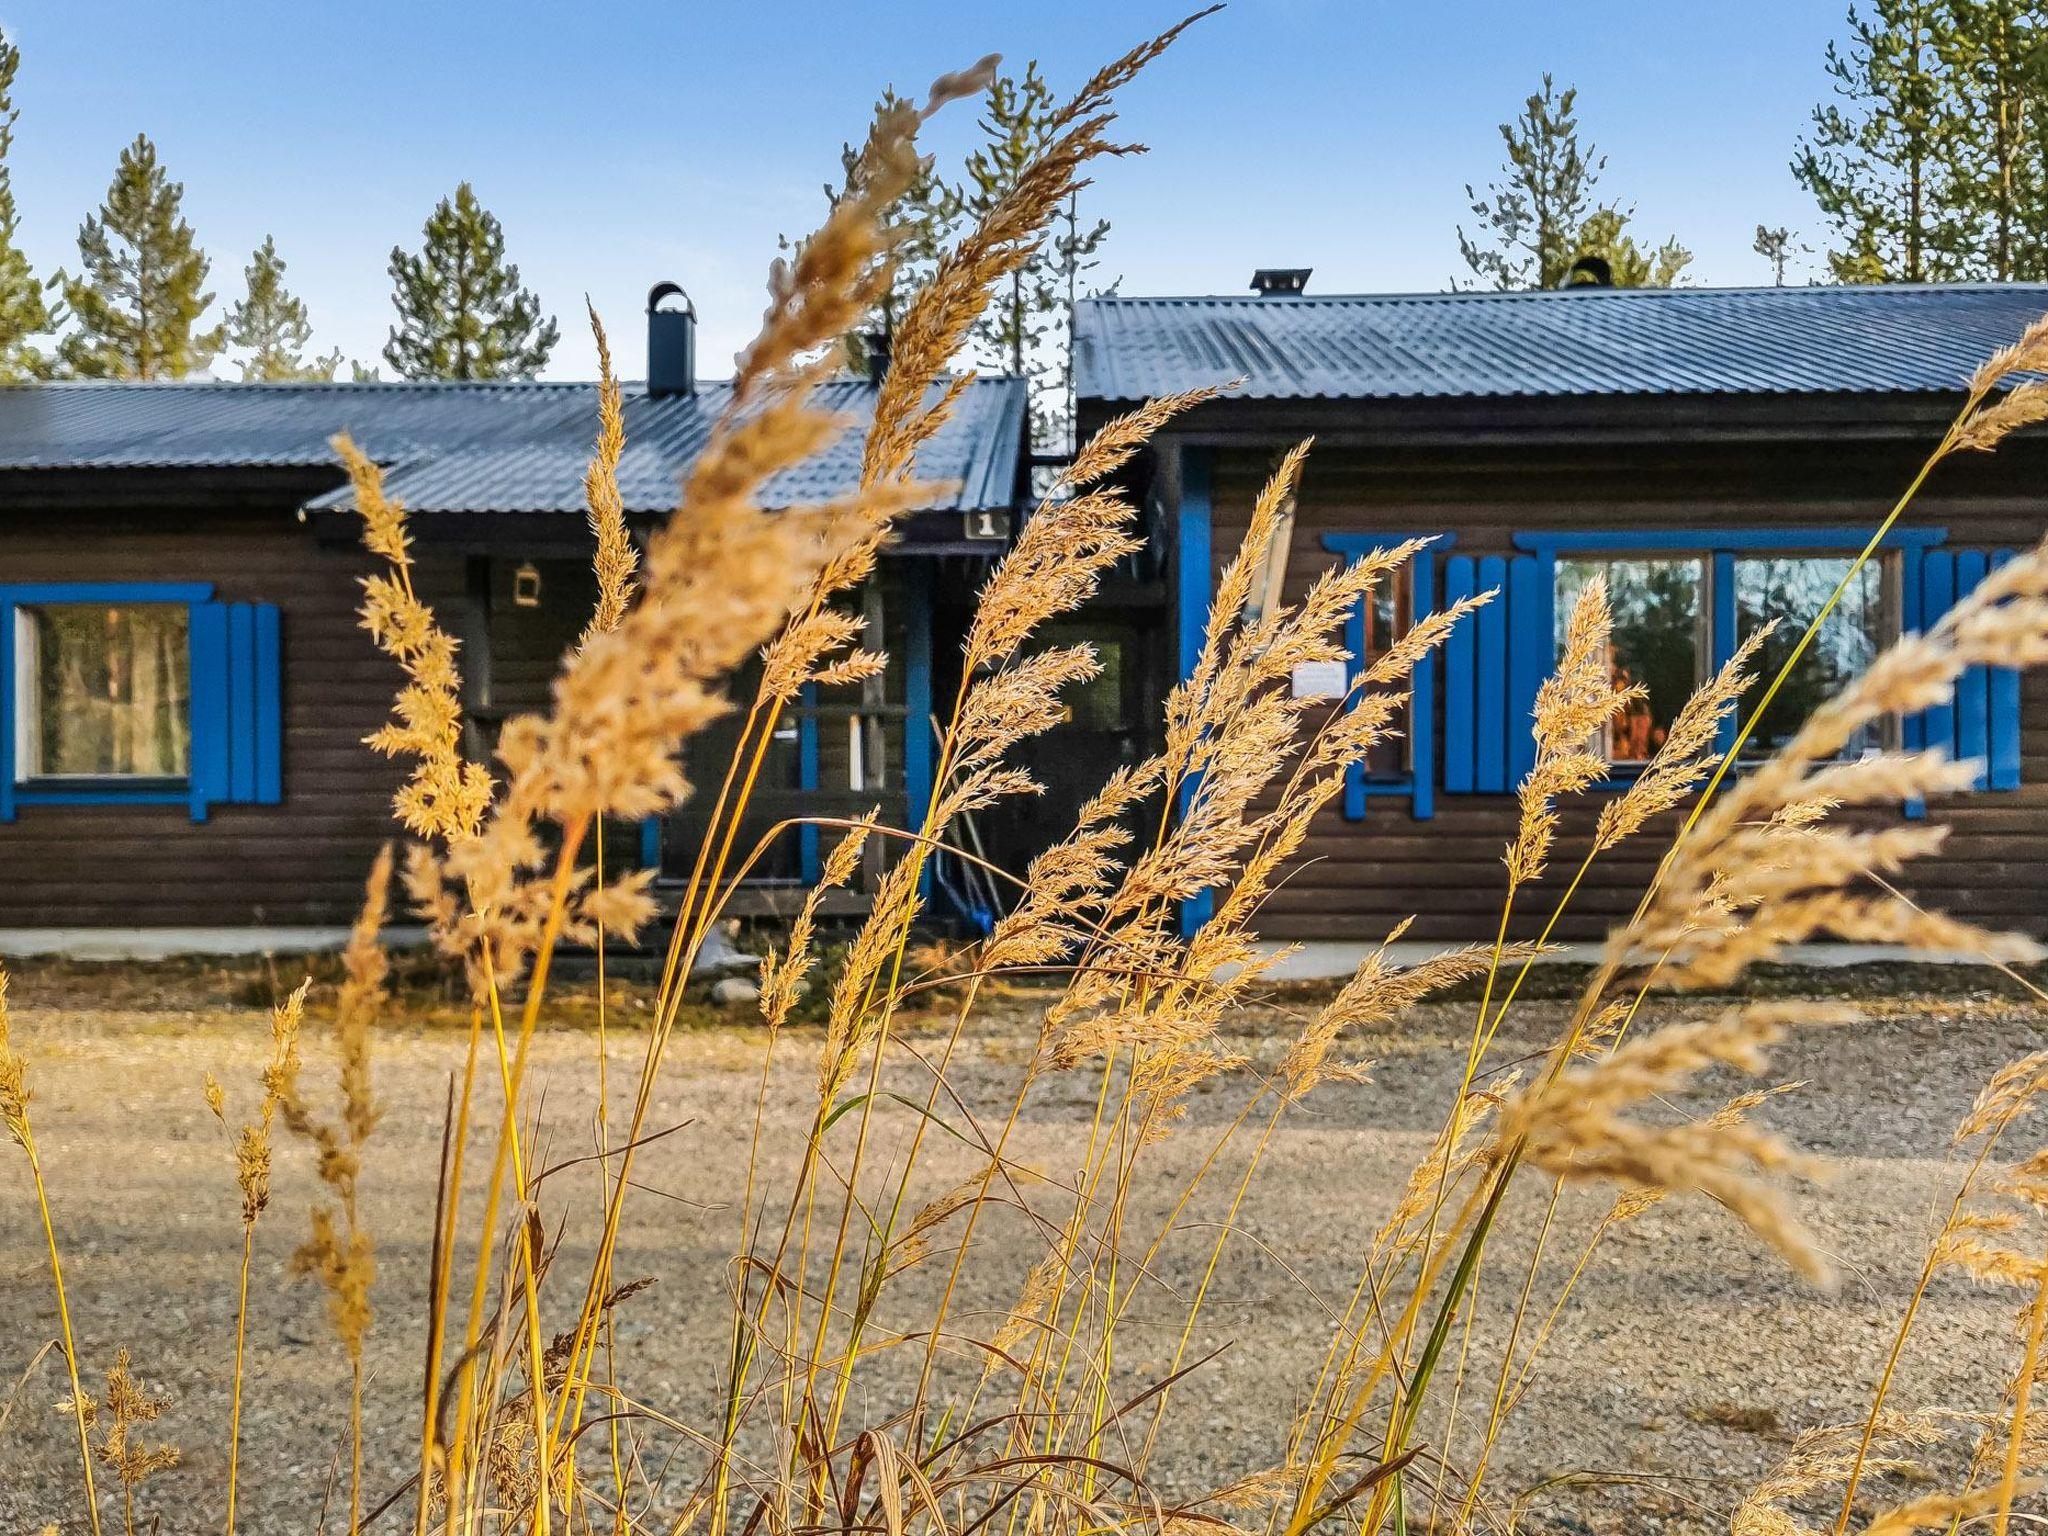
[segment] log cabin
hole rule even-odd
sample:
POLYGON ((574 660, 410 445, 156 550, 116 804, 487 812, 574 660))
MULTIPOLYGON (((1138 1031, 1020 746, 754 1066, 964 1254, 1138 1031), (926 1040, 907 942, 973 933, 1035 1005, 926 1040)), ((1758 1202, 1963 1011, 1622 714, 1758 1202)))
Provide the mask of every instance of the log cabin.
MULTIPOLYGON (((389 800, 400 770, 362 744, 388 713, 398 674, 357 625, 358 579, 372 568, 329 437, 346 429, 385 469, 388 490, 410 508, 421 590, 460 642, 469 750, 485 756, 506 716, 542 706, 561 656, 585 625, 596 594, 582 481, 597 429, 596 385, 587 383, 191 384, 46 383, 0 389, 0 952, 119 950, 124 935, 154 951, 254 949, 331 942, 352 917, 374 849, 394 832, 389 800)), ((906 519, 858 604, 900 664, 857 698, 798 701, 765 763, 755 820, 881 809, 899 822, 928 795, 930 710, 934 613, 957 606, 1007 540, 1029 469, 1023 381, 977 378, 916 466, 935 500, 906 519)), ((663 283, 649 296, 649 380, 626 386, 621 490, 630 521, 641 531, 674 512, 679 488, 730 388, 696 376, 696 315, 679 288, 663 283)), ((769 506, 812 502, 851 491, 879 376, 847 376, 825 382, 819 402, 851 423, 834 445, 770 485, 769 506)), ((688 805, 669 818, 607 831, 608 858, 684 869, 698 842, 688 805)), ((739 909, 774 912, 818 865, 816 830, 780 842, 739 909)))
MULTIPOLYGON (((1403 577, 1350 618, 1351 672, 1297 676, 1297 692, 1330 697, 1419 614, 1481 590, 1500 595, 1417 675, 1401 738, 1358 765, 1262 916, 1266 939, 1356 949, 1412 917, 1416 939, 1491 938, 1536 687, 1555 659, 1560 618, 1590 574, 1605 575, 1616 602, 1614 668, 1648 695, 1603 735, 1611 782, 1569 813, 1557 866, 1571 868, 1601 802, 1637 772, 1688 691, 1756 624, 1781 620, 1769 666, 1839 584, 1953 417, 1969 372, 2048 308, 2048 284, 1317 296, 1299 269, 1260 273, 1251 296, 1084 299, 1075 312, 1075 412, 1082 433, 1145 398, 1208 383, 1233 386, 1154 441, 1131 472, 1147 547, 1109 575, 1097 600, 1041 637, 1094 644, 1103 670, 1070 697, 1068 724, 1020 751, 1048 792, 971 828, 975 850, 1010 868, 1058 832, 1109 771, 1157 747, 1160 701, 1199 649, 1209 599, 1259 486, 1288 446, 1316 438, 1270 582, 1290 597, 1333 563, 1412 535, 1434 541, 1403 577)), ((47 384, 0 390, 0 954, 148 934, 155 949, 250 949, 332 941, 352 914, 398 775, 361 744, 387 711, 396 675, 355 624, 356 580, 370 568, 328 436, 352 431, 413 512, 423 587, 463 644, 466 732, 480 756, 507 715, 536 707, 594 600, 581 481, 596 426, 593 384, 47 384)), ((896 664, 856 698, 800 700, 769 757, 753 820, 865 811, 913 821, 930 795, 932 701, 950 697, 973 593, 1021 518, 1031 465, 1023 381, 979 378, 919 465, 946 492, 908 519, 859 604, 896 664)), ((1991 454, 1947 461, 1882 540, 1751 740, 1765 750, 1816 700, 2043 531, 2048 442, 2022 434, 1991 454)), ((1974 920, 2048 931, 2048 679, 1990 670, 1964 678, 1952 700, 1857 744, 1938 747, 1982 764, 1974 793, 1896 812, 1954 824, 1947 855, 1916 876, 1920 894, 1974 920)), ((649 380, 628 386, 622 492, 636 527, 666 517, 727 386, 695 376, 695 313, 666 283, 649 296, 649 380)), ((1591 938, 1633 905, 1661 847, 1656 828, 1596 865, 1565 913, 1562 936, 1591 938)), ((845 489, 877 380, 844 376, 823 392, 857 427, 774 491, 787 504, 845 489)), ((680 874, 702 835, 687 804, 667 819, 607 831, 607 854, 680 874)), ((818 866, 816 835, 783 841, 738 901, 741 915, 787 912, 818 866)), ((1000 895, 941 860, 929 910, 973 929, 1000 895)), ((1541 927, 1551 892, 1521 908, 1516 931, 1541 927)))
MULTIPOLYGON (((1500 594, 1416 675, 1403 738, 1358 765, 1262 914, 1266 940, 1370 945, 1412 915, 1411 938, 1492 939, 1500 912, 1516 785, 1531 765, 1534 692, 1557 658, 1562 618, 1590 575, 1605 576, 1614 602, 1614 675, 1648 690, 1598 743, 1613 766, 1607 789, 1570 808, 1555 870, 1575 869, 1600 803, 1638 772, 1686 697, 1752 628, 1781 621, 1761 660, 1774 674, 1945 433, 1973 369, 2048 310, 2048 284, 1621 290, 1598 283, 1540 292, 1313 295, 1304 269, 1267 269, 1243 296, 1099 297, 1079 304, 1073 344, 1081 432, 1142 400, 1204 384, 1232 386, 1153 441, 1137 472, 1163 571, 1157 586, 1096 614, 1107 643, 1167 632, 1166 668, 1141 693, 1154 701, 1198 653, 1215 577, 1236 551, 1254 497, 1285 449, 1312 435, 1313 449, 1271 574, 1290 599, 1330 565, 1413 535, 1434 540, 1405 576, 1351 616, 1352 674, 1423 612, 1483 590, 1500 594)), ((1895 636, 1929 622, 1999 562, 2048 532, 2048 438, 2021 433, 1992 453, 1944 461, 1847 587, 1749 743, 1764 752, 1895 636)), ((2048 934, 2048 676, 1977 668, 1941 707, 1888 723, 1852 745, 1938 748, 1979 764, 1975 792, 1896 813, 1951 823, 1946 853, 1915 872, 1915 891, 1961 917, 2048 934)), ((1633 908, 1672 828, 1656 826, 1596 863, 1564 912, 1561 937, 1593 938, 1633 908)), ((1519 904, 1516 932, 1540 929, 1558 894, 1542 890, 1519 904)), ((1318 672, 1293 682, 1307 696, 1342 696, 1351 676, 1318 672)))

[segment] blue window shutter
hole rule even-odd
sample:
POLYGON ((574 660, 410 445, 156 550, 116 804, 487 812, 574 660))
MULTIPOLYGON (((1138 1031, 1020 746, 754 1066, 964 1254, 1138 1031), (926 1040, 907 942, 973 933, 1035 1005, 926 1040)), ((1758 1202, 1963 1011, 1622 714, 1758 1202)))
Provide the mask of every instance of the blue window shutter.
POLYGON ((1508 619, 1507 560, 1499 556, 1487 556, 1478 563, 1478 587, 1498 594, 1478 612, 1475 705, 1475 789, 1482 793, 1499 793, 1507 788, 1506 726, 1507 722, 1507 641, 1508 619))
MULTIPOLYGON (((1950 552, 1937 549, 1927 551, 1922 558, 1921 622, 1923 627, 1931 627, 1952 605, 1955 594, 1955 559, 1950 552)), ((1929 707, 1922 715, 1921 736, 1924 747, 1952 757, 1956 754, 1956 712, 1952 702, 1929 707)))
MULTIPOLYGON (((1983 766, 1988 756, 1989 726, 1989 680, 1987 668, 1980 665, 1969 667, 1957 681, 1954 697, 1957 758, 1980 763, 1980 769, 1975 788, 1988 788, 1988 775, 1983 766)), ((1967 596, 1985 576, 1989 564, 1983 551, 1960 551, 1955 556, 1956 598, 1967 596)))
MULTIPOLYGON (((1410 723, 1411 815, 1416 820, 1433 819, 1436 780, 1435 749, 1436 745, 1435 708, 1438 657, 1433 653, 1424 656, 1415 667, 1411 682, 1410 723)), ((1413 557, 1407 579, 1411 582, 1411 617, 1416 623, 1434 612, 1434 552, 1426 548, 1413 557)))
POLYGON ((212 803, 225 802, 230 796, 231 749, 229 605, 215 602, 192 603, 189 622, 191 721, 190 803, 192 819, 203 822, 212 803))
POLYGON ((1534 767, 1535 749, 1533 718, 1537 693, 1544 678, 1555 668, 1556 644, 1552 614, 1553 593, 1542 582, 1550 563, 1529 555, 1518 555, 1509 562, 1507 593, 1508 658, 1507 665, 1508 690, 1506 728, 1508 788, 1518 785, 1534 767))
MULTIPOLYGON (((1990 668, 1988 680, 1988 787, 1993 790, 2016 790, 2021 784, 2021 683, 2019 670, 2007 667, 1990 668)), ((2013 559, 2012 551, 2002 549, 1992 559, 1992 569, 2001 568, 2013 559)))
MULTIPOLYGON (((1470 616, 1456 625, 1444 644, 1444 754, 1443 787, 1447 793, 1470 793, 1475 787, 1475 750, 1476 632, 1480 615, 1470 616)), ((1451 556, 1445 561, 1444 598, 1446 609, 1474 596, 1478 589, 1473 559, 1466 556, 1451 556)))
POLYGON ((280 614, 275 604, 253 604, 255 620, 255 707, 256 711, 255 802, 274 805, 282 802, 283 691, 280 614))
POLYGON ((276 804, 282 800, 282 681, 281 628, 278 610, 273 604, 203 602, 191 605, 191 678, 193 730, 191 790, 194 819, 203 819, 212 804, 276 804))

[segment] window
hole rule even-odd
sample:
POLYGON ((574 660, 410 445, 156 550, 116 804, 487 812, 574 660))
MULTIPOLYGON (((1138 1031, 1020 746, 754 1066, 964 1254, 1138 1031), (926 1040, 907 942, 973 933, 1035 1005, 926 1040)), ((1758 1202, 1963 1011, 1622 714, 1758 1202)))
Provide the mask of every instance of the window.
POLYGON ((1605 725, 1600 748, 1612 763, 1630 765, 1646 764, 1663 745, 1673 721, 1706 674, 1711 641, 1707 632, 1706 561, 1697 557, 1668 558, 1559 559, 1555 608, 1556 640, 1561 654, 1572 611, 1586 585, 1596 576, 1605 576, 1612 618, 1609 658, 1610 674, 1617 687, 1641 685, 1647 694, 1605 725))
MULTIPOLYGON (((1412 619, 1412 584, 1402 572, 1376 584, 1361 606, 1362 635, 1358 637, 1357 664, 1361 671, 1371 666, 1408 632, 1412 619)), ((1372 744, 1362 766, 1367 777, 1387 781, 1405 776, 1410 770, 1412 732, 1408 720, 1397 714, 1393 733, 1372 744)), ((1381 691, 1400 691, 1409 686, 1405 680, 1381 686, 1381 691)))
POLYGON ((185 805, 194 821, 204 821, 215 805, 277 805, 283 800, 284 691, 281 616, 274 603, 215 600, 209 584, 181 582, 0 583, 0 823, 13 822, 26 806, 185 805))
MULTIPOLYGON (((1671 538, 1646 534, 1642 551, 1628 548, 1629 535, 1584 535, 1592 549, 1574 549, 1563 534, 1554 553, 1553 640, 1560 654, 1572 608, 1587 583, 1597 575, 1606 579, 1613 620, 1609 662, 1617 686, 1640 685, 1646 695, 1606 726, 1598 749, 1619 768, 1639 767, 1655 756, 1688 698, 1732 653, 1738 641, 1775 619, 1777 628, 1755 657, 1757 679, 1734 712, 1735 722, 1746 722, 1816 616, 1852 571, 1856 573, 1746 741, 1744 757, 1761 759, 1782 746, 1819 705, 1861 673, 1900 630, 1899 558, 1887 551, 1856 569, 1853 553, 1785 548, 1783 537, 1761 541, 1735 536, 1718 548, 1712 535, 1701 535, 1701 547, 1663 553, 1671 538)), ((1868 726, 1843 748, 1843 757, 1854 758, 1884 747, 1896 733, 1895 722, 1881 720, 1868 726)))
MULTIPOLYGON (((1350 821, 1363 818, 1371 797, 1405 798, 1414 819, 1433 816, 1436 785, 1436 730, 1437 668, 1427 660, 1393 688, 1407 693, 1407 703, 1393 718, 1393 737, 1374 744, 1364 759, 1346 766, 1344 814, 1350 821)), ((1435 533, 1404 567, 1377 583, 1354 608, 1346 626, 1345 649, 1350 653, 1354 685, 1361 672, 1400 642, 1414 622, 1432 613, 1439 555, 1455 543, 1455 536, 1435 533)), ((1332 533, 1321 535, 1325 551, 1353 560, 1409 540, 1403 533, 1332 533)))
MULTIPOLYGON (((1860 568, 1749 735, 1744 754, 1765 757, 1786 743, 1813 711, 1867 668, 1899 628, 1893 599, 1889 596, 1891 560, 1873 560, 1860 568)), ((1770 681, 1783 668, 1806 629, 1853 568, 1853 558, 1743 557, 1734 561, 1738 632, 1746 636, 1774 618, 1779 624, 1757 655, 1758 680, 1743 699, 1741 719, 1747 721, 1770 681)), ((1889 721, 1869 723, 1845 747, 1842 755, 1853 759, 1886 747, 1889 721)))
POLYGON ((18 722, 15 781, 127 779, 181 781, 190 774, 191 755, 189 611, 184 604, 146 603, 116 604, 22 604, 15 609, 18 722))

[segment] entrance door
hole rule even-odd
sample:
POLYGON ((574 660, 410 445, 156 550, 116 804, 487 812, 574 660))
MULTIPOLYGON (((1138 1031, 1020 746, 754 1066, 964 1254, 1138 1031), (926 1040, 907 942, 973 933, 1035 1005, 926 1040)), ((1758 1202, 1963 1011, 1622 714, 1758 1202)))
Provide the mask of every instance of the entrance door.
POLYGON ((1157 610, 1089 614, 1045 625, 1037 639, 1047 647, 1087 642, 1095 648, 1100 670, 1094 679, 1066 691, 1067 719, 1051 731, 1019 746, 1015 757, 1046 788, 1043 795, 1011 803, 988 835, 992 851, 1010 872, 1019 874, 1029 857, 1070 833, 1080 809, 1117 767, 1136 764, 1155 749, 1162 733, 1167 673, 1162 663, 1169 637, 1157 610))

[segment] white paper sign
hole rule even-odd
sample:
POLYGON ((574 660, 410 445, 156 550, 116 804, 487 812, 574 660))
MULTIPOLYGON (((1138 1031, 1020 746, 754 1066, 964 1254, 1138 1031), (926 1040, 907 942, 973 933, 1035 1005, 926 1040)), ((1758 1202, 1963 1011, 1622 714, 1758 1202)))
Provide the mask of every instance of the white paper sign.
POLYGON ((1299 663, 1293 668, 1291 682, 1292 695, 1299 699, 1342 697, 1348 690, 1347 666, 1340 660, 1327 661, 1311 661, 1299 663))

